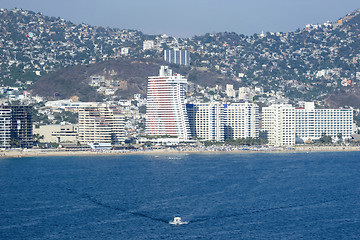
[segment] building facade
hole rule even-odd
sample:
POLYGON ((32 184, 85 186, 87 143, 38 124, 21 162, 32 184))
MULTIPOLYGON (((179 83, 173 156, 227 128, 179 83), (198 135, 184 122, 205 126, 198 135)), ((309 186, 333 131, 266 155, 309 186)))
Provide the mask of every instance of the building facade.
POLYGON ((124 117, 120 108, 113 106, 109 106, 105 104, 100 104, 79 109, 79 115, 78 134, 79 142, 82 144, 98 144, 103 143, 115 145, 120 144, 124 142, 125 133, 124 128, 124 117))
POLYGON ((148 80, 147 99, 146 118, 146 134, 150 136, 166 136, 177 137, 180 141, 189 140, 191 135, 190 132, 189 123, 185 103, 185 93, 187 81, 184 77, 178 74, 173 74, 171 69, 165 66, 161 66, 158 76, 149 77, 148 80))
POLYGON ((232 84, 227 84, 226 86, 226 90, 225 92, 228 97, 236 97, 236 93, 235 89, 234 89, 232 84))
POLYGON ((324 134, 333 138, 331 139, 339 139, 340 136, 343 140, 350 139, 353 132, 353 109, 315 109, 313 102, 307 102, 303 108, 296 108, 295 115, 295 122, 296 126, 295 128, 296 140, 301 143, 304 142, 320 139, 324 134))
POLYGON ((238 103, 224 104, 225 134, 225 139, 253 138, 259 138, 259 108, 257 104, 251 103, 246 102, 244 103, 238 103))
POLYGON ((330 136, 334 140, 343 140, 352 139, 351 135, 353 134, 353 109, 315 109, 314 102, 306 102, 304 107, 296 108, 287 104, 277 104, 266 107, 263 108, 263 130, 267 136, 269 144, 280 146, 283 145, 293 145, 296 143, 305 143, 320 139, 323 135, 330 136))
POLYGON ((0 108, 0 148, 9 148, 12 146, 10 145, 11 139, 11 109, 0 108))
POLYGON ((295 107, 288 104, 275 104, 268 107, 264 107, 262 110, 262 129, 268 140, 269 144, 276 146, 290 146, 295 144, 295 107))
POLYGON ((207 140, 224 141, 224 107, 222 103, 216 102, 211 102, 207 103, 203 103, 187 104, 187 111, 189 119, 190 127, 191 132, 192 136, 202 140, 207 140))
POLYGON ((3 138, 3 146, 6 147, 10 145, 11 148, 33 148, 33 131, 32 110, 33 110, 32 106, 1 106, 0 110, 2 113, 1 119, 2 121, 2 129, 4 130, 4 134, 2 134, 3 138), (9 143, 5 143, 9 140, 8 126, 9 122, 9 112, 10 114, 10 139, 9 143))
POLYGON ((173 49, 171 50, 164 50, 164 60, 167 62, 175 64, 183 65, 187 66, 190 65, 190 54, 188 50, 185 50, 173 49))
POLYGON ((43 139, 40 140, 40 142, 44 142, 63 143, 77 143, 78 139, 78 126, 74 124, 64 125, 57 124, 55 125, 43 125, 33 129, 34 134, 39 134, 39 136, 43 136, 43 139))

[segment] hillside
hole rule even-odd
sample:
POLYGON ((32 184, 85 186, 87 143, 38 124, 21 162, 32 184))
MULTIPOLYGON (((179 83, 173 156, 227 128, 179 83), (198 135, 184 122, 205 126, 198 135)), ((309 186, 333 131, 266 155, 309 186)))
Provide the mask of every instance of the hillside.
MULTIPOLYGON (((73 96, 77 96, 83 101, 92 101, 96 100, 100 101, 104 96, 96 93, 95 89, 89 85, 91 80, 91 76, 103 76, 108 80, 118 82, 119 88, 114 94, 120 98, 128 98, 138 93, 146 95, 147 80, 148 76, 154 76, 158 75, 160 66, 166 64, 162 60, 140 59, 135 60, 127 59, 120 59, 116 60, 110 60, 95 64, 85 65, 79 65, 58 70, 42 77, 31 87, 31 91, 34 95, 38 95, 46 97, 50 99, 55 98, 69 98, 73 96)), ((172 65, 172 69, 176 72, 188 77, 191 82, 201 85, 214 86, 217 84, 221 85, 232 82, 231 80, 215 73, 204 71, 192 70, 187 67, 183 67, 172 65)))
POLYGON ((243 86, 262 87, 267 91, 282 92, 286 96, 296 101, 303 100, 315 100, 337 105, 336 94, 341 92, 348 105, 356 106, 356 98, 347 97, 356 93, 360 83, 360 10, 355 11, 337 20, 320 24, 310 24, 293 32, 285 33, 274 33, 270 32, 249 36, 226 32, 210 34, 184 39, 179 39, 167 36, 146 35, 137 30, 123 30, 92 26, 85 24, 77 25, 63 19, 44 16, 42 14, 24 10, 0 10, 0 59, 1 63, 0 82, 3 86, 17 86, 27 89, 31 86, 33 92, 49 97, 56 95, 63 97, 78 95, 84 99, 94 99, 97 95, 89 85, 90 77, 111 69, 115 72, 111 76, 122 83, 116 94, 122 97, 128 96, 136 92, 145 93, 147 76, 156 74, 161 61, 152 59, 162 59, 163 50, 171 48, 188 49, 191 55, 191 68, 180 68, 174 70, 188 76, 189 80, 204 86, 211 86, 216 83, 223 85, 230 83, 243 86), (144 50, 143 43, 146 39, 153 41, 153 48, 144 50), (206 71, 194 71, 199 68, 206 69, 206 71), (138 61, 139 65, 129 63, 138 61))
POLYGON ((353 108, 360 109, 360 88, 357 87, 346 91, 344 90, 340 90, 331 94, 329 94, 325 100, 325 104, 330 107, 335 108, 337 108, 347 106, 352 106, 353 108))

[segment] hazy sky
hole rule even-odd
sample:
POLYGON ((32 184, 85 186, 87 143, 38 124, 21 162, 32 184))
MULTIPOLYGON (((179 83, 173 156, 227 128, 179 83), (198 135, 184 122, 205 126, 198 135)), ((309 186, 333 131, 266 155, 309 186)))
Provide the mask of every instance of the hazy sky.
POLYGON ((60 17, 78 24, 83 23, 99 26, 117 27, 121 29, 136 29, 148 34, 165 34, 177 37, 189 37, 206 33, 223 32, 225 31, 248 35, 264 32, 285 32, 294 31, 298 28, 302 28, 309 23, 315 24, 329 21, 335 21, 356 9, 360 8, 360 0, 176 0, 58 0, 0 0, 0 8, 11 9, 15 7, 42 13, 49 16, 60 17))

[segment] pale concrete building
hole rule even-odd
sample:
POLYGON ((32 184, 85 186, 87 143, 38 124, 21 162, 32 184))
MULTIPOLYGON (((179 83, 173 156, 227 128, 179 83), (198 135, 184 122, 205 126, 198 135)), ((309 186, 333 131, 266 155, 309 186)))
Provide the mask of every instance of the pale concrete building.
POLYGON ((229 97, 234 97, 235 99, 236 95, 236 90, 234 89, 232 84, 227 84, 226 87, 226 95, 229 97))
POLYGON ((257 104, 251 103, 246 102, 244 103, 238 103, 224 104, 225 134, 225 139, 253 138, 259 138, 259 108, 257 104))
POLYGON ((342 140, 351 139, 351 135, 353 134, 353 109, 315 109, 314 102, 306 102, 304 108, 296 108, 295 115, 295 131, 297 142, 305 142, 320 139, 323 134, 331 136, 333 140, 338 140, 338 136, 341 136, 342 140))
POLYGON ((146 40, 144 41, 143 42, 143 48, 144 52, 145 50, 149 50, 153 49, 155 44, 153 40, 146 40))
POLYGON ((40 142, 44 142, 51 143, 49 142, 58 143, 77 143, 78 139, 78 126, 74 124, 62 125, 59 124, 55 125, 45 125, 33 128, 33 133, 35 134, 39 134, 39 136, 43 136, 43 139, 40 139, 40 142))
POLYGON ((247 97, 248 99, 251 92, 251 89, 247 87, 240 87, 238 91, 238 99, 241 100, 245 100, 247 97))
POLYGON ((207 103, 203 103, 187 104, 187 111, 189 119, 190 127, 191 132, 192 136, 202 140, 207 140, 224 141, 224 107, 222 103, 216 102, 211 102, 207 103))
POLYGON ((113 106, 109 106, 106 104, 97 104, 95 105, 79 109, 79 123, 78 125, 79 141, 81 144, 98 143, 110 143, 114 145, 119 144, 124 142, 125 133, 124 128, 124 117, 122 111, 119 107, 113 106))
POLYGON ((262 129, 267 137, 269 144, 276 146, 290 146, 295 144, 295 109, 292 105, 286 104, 275 104, 268 107, 263 107, 262 124, 263 124, 262 129))
POLYGON ((73 101, 70 99, 63 99, 65 100, 50 101, 46 102, 45 105, 47 107, 54 109, 60 109, 68 111, 72 111, 77 112, 78 109, 81 108, 87 107, 96 104, 93 102, 77 102, 73 101))
POLYGON ((182 65, 189 66, 190 64, 190 54, 188 50, 172 49, 170 50, 164 50, 164 59, 165 61, 170 63, 182 65))

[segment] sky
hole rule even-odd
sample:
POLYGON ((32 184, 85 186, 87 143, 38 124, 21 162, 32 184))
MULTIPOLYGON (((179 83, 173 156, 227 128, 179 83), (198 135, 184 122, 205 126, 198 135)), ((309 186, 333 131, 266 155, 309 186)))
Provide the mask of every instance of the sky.
POLYGON ((360 0, 176 0, 60 0, 0 0, 0 8, 8 9, 19 8, 41 13, 48 16, 59 17, 77 24, 84 23, 96 26, 112 27, 137 30, 147 34, 164 34, 175 37, 190 37, 207 33, 226 32, 235 32, 239 34, 250 35, 263 32, 289 32, 304 28, 306 24, 319 24, 329 21, 333 22, 353 11, 360 8, 360 0))

